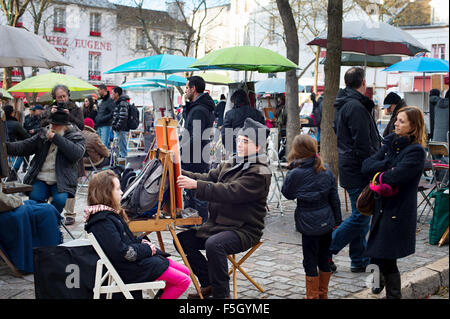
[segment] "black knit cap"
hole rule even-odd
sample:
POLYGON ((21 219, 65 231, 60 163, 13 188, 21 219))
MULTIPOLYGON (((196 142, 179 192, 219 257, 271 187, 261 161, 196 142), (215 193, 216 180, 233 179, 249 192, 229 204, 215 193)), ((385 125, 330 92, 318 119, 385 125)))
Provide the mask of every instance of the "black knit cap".
POLYGON ((264 125, 256 121, 251 118, 247 118, 244 123, 244 126, 239 130, 237 135, 245 136, 252 140, 257 146, 264 146, 266 142, 266 140, 270 132, 270 130, 264 125))
POLYGON ((56 125, 68 125, 70 124, 69 119, 69 114, 62 110, 58 108, 56 112, 50 114, 50 123, 56 125))
POLYGON ((397 94, 393 92, 390 92, 385 98, 383 102, 384 105, 383 108, 388 108, 393 104, 397 105, 398 104, 400 103, 401 99, 401 97, 397 94))

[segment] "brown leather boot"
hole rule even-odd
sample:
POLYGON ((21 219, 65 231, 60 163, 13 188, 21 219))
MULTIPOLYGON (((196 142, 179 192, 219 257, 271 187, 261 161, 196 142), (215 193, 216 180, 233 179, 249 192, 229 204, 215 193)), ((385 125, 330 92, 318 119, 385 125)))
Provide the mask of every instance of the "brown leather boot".
MULTIPOLYGON (((203 298, 206 298, 212 296, 212 286, 208 286, 206 287, 202 287, 200 288, 203 298)), ((200 299, 200 295, 196 292, 195 293, 189 294, 188 293, 187 299, 200 299)))
POLYGON ((325 272, 319 271, 319 299, 328 299, 327 292, 328 294, 328 287, 331 275, 332 275, 332 272, 325 272))
POLYGON ((319 299, 319 276, 315 276, 313 277, 309 276, 305 276, 306 288, 306 295, 305 299, 319 299))

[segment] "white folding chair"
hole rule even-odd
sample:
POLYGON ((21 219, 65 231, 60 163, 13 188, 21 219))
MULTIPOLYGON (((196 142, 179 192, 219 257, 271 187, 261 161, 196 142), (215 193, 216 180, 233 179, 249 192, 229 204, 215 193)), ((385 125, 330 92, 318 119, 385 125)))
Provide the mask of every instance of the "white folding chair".
POLYGON ((111 299, 113 293, 123 293, 126 299, 134 299, 130 292, 138 290, 149 292, 152 297, 156 294, 154 290, 163 289, 165 286, 165 282, 161 281, 145 282, 141 283, 125 284, 107 257, 93 234, 89 232, 88 237, 92 245, 100 258, 97 262, 94 290, 94 299, 99 299, 101 294, 107 294, 107 299, 111 299), (106 272, 102 277, 103 267, 106 267, 106 272), (107 279, 107 285, 102 285, 105 281, 107 279))
POLYGON ((274 143, 272 135, 270 135, 267 140, 267 148, 266 153, 272 174, 272 180, 269 193, 267 200, 267 204, 275 202, 280 210, 281 216, 284 216, 284 213, 282 203, 282 197, 281 188, 285 177, 278 154, 278 153, 274 147, 274 143))

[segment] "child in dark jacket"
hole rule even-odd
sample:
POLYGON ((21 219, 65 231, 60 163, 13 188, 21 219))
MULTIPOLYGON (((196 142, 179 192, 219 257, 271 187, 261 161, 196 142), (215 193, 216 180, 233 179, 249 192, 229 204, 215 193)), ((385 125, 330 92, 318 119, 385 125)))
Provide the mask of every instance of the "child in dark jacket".
POLYGON ((282 189, 283 195, 289 200, 297 199, 297 207, 295 213, 295 222, 297 230, 302 234, 303 262, 306 278, 306 299, 327 299, 328 285, 331 275, 331 271, 329 263, 330 254, 329 247, 331 242, 333 229, 341 223, 341 215, 340 202, 335 179, 331 171, 323 163, 317 152, 318 148, 316 140, 304 133, 295 137, 288 156, 289 166, 289 171, 286 176, 282 189))
POLYGON ((153 281, 165 281, 166 285, 160 299, 177 299, 186 291, 190 283, 190 273, 187 267, 167 258, 169 255, 156 248, 156 246, 146 239, 134 236, 127 224, 128 218, 120 205, 122 193, 119 180, 113 171, 107 170, 94 175, 89 184, 87 201, 89 206, 85 208, 85 228, 87 232, 92 232, 107 256, 125 283, 133 283, 153 281))

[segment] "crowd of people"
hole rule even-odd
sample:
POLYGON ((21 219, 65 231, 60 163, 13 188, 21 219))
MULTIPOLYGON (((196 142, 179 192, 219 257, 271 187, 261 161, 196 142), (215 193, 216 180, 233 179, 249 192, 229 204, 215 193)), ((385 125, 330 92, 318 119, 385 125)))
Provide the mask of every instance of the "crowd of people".
MULTIPOLYGON (((288 169, 281 191, 286 198, 297 202, 294 218, 296 228, 302 235, 303 266, 305 270, 306 299, 328 299, 329 280, 336 268, 332 258, 348 245, 352 272, 364 272, 369 264, 377 264, 381 273, 381 284, 372 292, 379 293, 385 288, 387 298, 401 298, 401 283, 397 260, 414 253, 417 209, 417 189, 424 169, 426 141, 448 139, 448 91, 443 99, 433 90, 430 101, 431 126, 427 135, 423 112, 418 107, 410 106, 396 93, 389 93, 384 100, 383 109, 391 118, 381 135, 374 117, 375 103, 366 96, 365 70, 354 66, 344 74, 345 86, 336 96, 333 128, 336 133, 339 177, 338 181, 320 155, 318 139, 306 134, 296 136, 287 155, 288 169), (376 174, 380 183, 387 184, 392 192, 375 195, 373 215, 368 217, 357 210, 357 199, 376 174), (343 221, 337 183, 349 194, 352 213, 343 221)), ((187 78, 185 93, 186 103, 182 109, 183 127, 189 138, 180 140, 182 174, 175 183, 185 190, 184 207, 197 211, 202 220, 200 227, 187 227, 177 235, 194 274, 199 280, 203 298, 230 298, 227 256, 246 251, 257 244, 262 238, 272 174, 266 157, 267 141, 270 132, 264 114, 253 107, 246 91, 239 89, 230 94, 231 110, 225 112, 226 97, 222 96, 217 105, 205 89, 205 82, 199 75, 187 78), (213 127, 219 128, 222 142, 229 156, 212 170, 208 159, 210 139, 203 133, 213 127)), ((32 191, 27 194, 29 201, 23 202, 16 196, 1 193, 1 212, 32 215, 46 209, 45 234, 54 234, 41 239, 40 245, 58 245, 61 241, 59 226, 62 212, 66 206, 65 225, 75 223, 74 200, 79 179, 83 176, 85 167, 94 166, 109 167, 111 152, 111 131, 116 136, 121 158, 127 157, 128 118, 130 99, 119 86, 109 92, 104 84, 98 87, 99 103, 91 97, 85 98, 82 109, 71 102, 69 89, 61 84, 51 90, 55 103, 45 108, 38 104, 32 106, 23 126, 16 119, 12 105, 3 107, 6 117, 8 137, 6 148, 8 155, 16 158, 13 169, 16 174, 29 156, 34 156, 28 167, 23 182, 32 186, 32 191)), ((110 168, 94 175, 89 184, 85 214, 85 231, 93 233, 124 281, 129 283, 159 280, 166 281, 166 288, 157 296, 162 299, 179 298, 189 287, 191 275, 188 268, 172 260, 145 237, 136 237, 128 227, 129 218, 120 204, 123 193, 119 176, 110 168)), ((310 97, 314 106, 311 121, 320 128, 322 102, 314 95, 310 97)), ((0 237, 1 248, 10 253, 15 249, 11 239, 0 237)), ((30 267, 12 258, 21 270, 30 272, 30 267)), ((276 112, 283 123, 283 106, 276 112)), ((191 293, 187 298, 200 299, 199 293, 191 293)))

